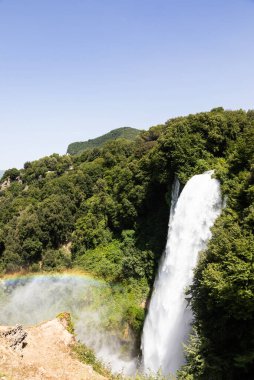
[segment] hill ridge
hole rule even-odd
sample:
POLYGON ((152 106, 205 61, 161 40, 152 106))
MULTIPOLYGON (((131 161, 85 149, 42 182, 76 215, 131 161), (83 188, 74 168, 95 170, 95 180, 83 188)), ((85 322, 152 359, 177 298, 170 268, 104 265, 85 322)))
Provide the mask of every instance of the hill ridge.
POLYGON ((86 150, 90 148, 100 147, 104 144, 109 141, 119 139, 117 138, 122 138, 133 141, 138 135, 141 131, 141 130, 135 128, 129 127, 122 127, 111 130, 107 133, 97 137, 93 139, 89 139, 85 141, 80 141, 69 144, 67 151, 68 154, 75 155, 81 153, 86 150))

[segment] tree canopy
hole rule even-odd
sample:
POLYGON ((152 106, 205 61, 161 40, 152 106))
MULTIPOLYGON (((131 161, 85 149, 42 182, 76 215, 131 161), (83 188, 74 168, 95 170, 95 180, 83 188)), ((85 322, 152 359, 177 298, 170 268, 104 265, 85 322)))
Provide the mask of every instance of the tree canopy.
POLYGON ((90 148, 75 156, 54 154, 33 162, 26 162, 22 170, 12 169, 6 171, 2 180, 10 179, 10 186, 0 191, 0 269, 2 273, 23 269, 46 270, 78 266, 112 283, 124 283, 131 287, 137 287, 142 283, 142 290, 128 314, 133 327, 138 324, 140 331, 141 300, 148 297, 166 241, 172 183, 176 174, 183 186, 191 176, 213 169, 221 184, 226 206, 213 228, 213 236, 195 271, 194 283, 188 291, 195 316, 193 334, 186 352, 187 362, 177 376, 182 379, 249 379, 253 373, 254 343, 253 315, 254 309, 253 237, 254 223, 254 111, 226 111, 219 107, 210 112, 176 118, 142 132, 132 141, 121 139, 105 142, 102 146, 90 148))

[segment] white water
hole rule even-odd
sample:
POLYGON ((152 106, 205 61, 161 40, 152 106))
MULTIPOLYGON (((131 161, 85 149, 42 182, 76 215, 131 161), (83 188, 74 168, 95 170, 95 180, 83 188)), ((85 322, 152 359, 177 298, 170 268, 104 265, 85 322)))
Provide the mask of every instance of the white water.
POLYGON ((180 189, 180 183, 177 177, 175 177, 172 188, 171 197, 170 217, 169 222, 169 226, 170 226, 173 219, 173 218, 175 211, 176 205, 178 200, 180 189))
POLYGON ((168 237, 165 254, 162 260, 157 279, 156 279, 147 317, 145 321, 142 340, 143 364, 145 372, 156 372, 160 370, 165 375, 174 374, 184 362, 183 343, 187 341, 191 327, 192 313, 185 299, 185 289, 192 283, 193 275, 193 269, 196 265, 199 252, 203 250, 211 236, 210 229, 219 215, 222 207, 220 188, 219 182, 212 178, 212 172, 207 172, 201 175, 196 175, 188 181, 181 194, 174 209, 174 201, 176 197, 177 186, 173 189, 171 209, 172 214, 170 219, 168 237))

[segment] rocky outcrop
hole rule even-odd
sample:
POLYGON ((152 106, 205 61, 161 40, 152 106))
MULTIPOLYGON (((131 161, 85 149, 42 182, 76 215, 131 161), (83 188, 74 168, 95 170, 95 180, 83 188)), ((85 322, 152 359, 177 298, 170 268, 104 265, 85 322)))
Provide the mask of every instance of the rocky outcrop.
POLYGON ((101 380, 106 379, 94 371, 91 367, 82 363, 75 358, 72 352, 73 345, 76 343, 74 335, 67 331, 69 320, 67 322, 63 317, 63 313, 60 317, 33 327, 24 328, 21 324, 14 327, 0 327, 0 379, 25 380, 37 380, 41 379, 50 380, 101 380))
POLYGON ((4 182, 2 182, 0 186, 0 190, 3 191, 9 188, 11 184, 11 181, 9 176, 4 182))
POLYGON ((12 182, 16 182, 20 184, 24 183, 23 182, 20 176, 17 176, 17 177, 13 179, 13 177, 11 180, 11 177, 7 177, 1 184, 0 182, 0 190, 3 191, 7 189, 11 186, 12 182))
POLYGON ((22 351, 22 349, 26 346, 27 342, 25 340, 27 336, 27 332, 23 329, 22 325, 17 325, 16 327, 7 329, 7 330, 1 333, 1 336, 6 339, 7 345, 8 343, 11 349, 18 351, 22 351))

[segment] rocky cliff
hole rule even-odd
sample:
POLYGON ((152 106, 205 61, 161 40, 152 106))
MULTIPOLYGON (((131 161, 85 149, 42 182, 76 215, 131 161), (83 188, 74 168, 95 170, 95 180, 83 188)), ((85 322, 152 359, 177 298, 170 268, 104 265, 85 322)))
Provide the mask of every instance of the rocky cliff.
POLYGON ((0 380, 37 380, 41 379, 50 380, 89 380, 103 380, 105 378, 98 374, 89 366, 82 363, 74 357, 72 349, 76 342, 74 335, 68 331, 68 320, 60 317, 33 327, 26 328, 20 325, 14 327, 0 326, 0 380))

